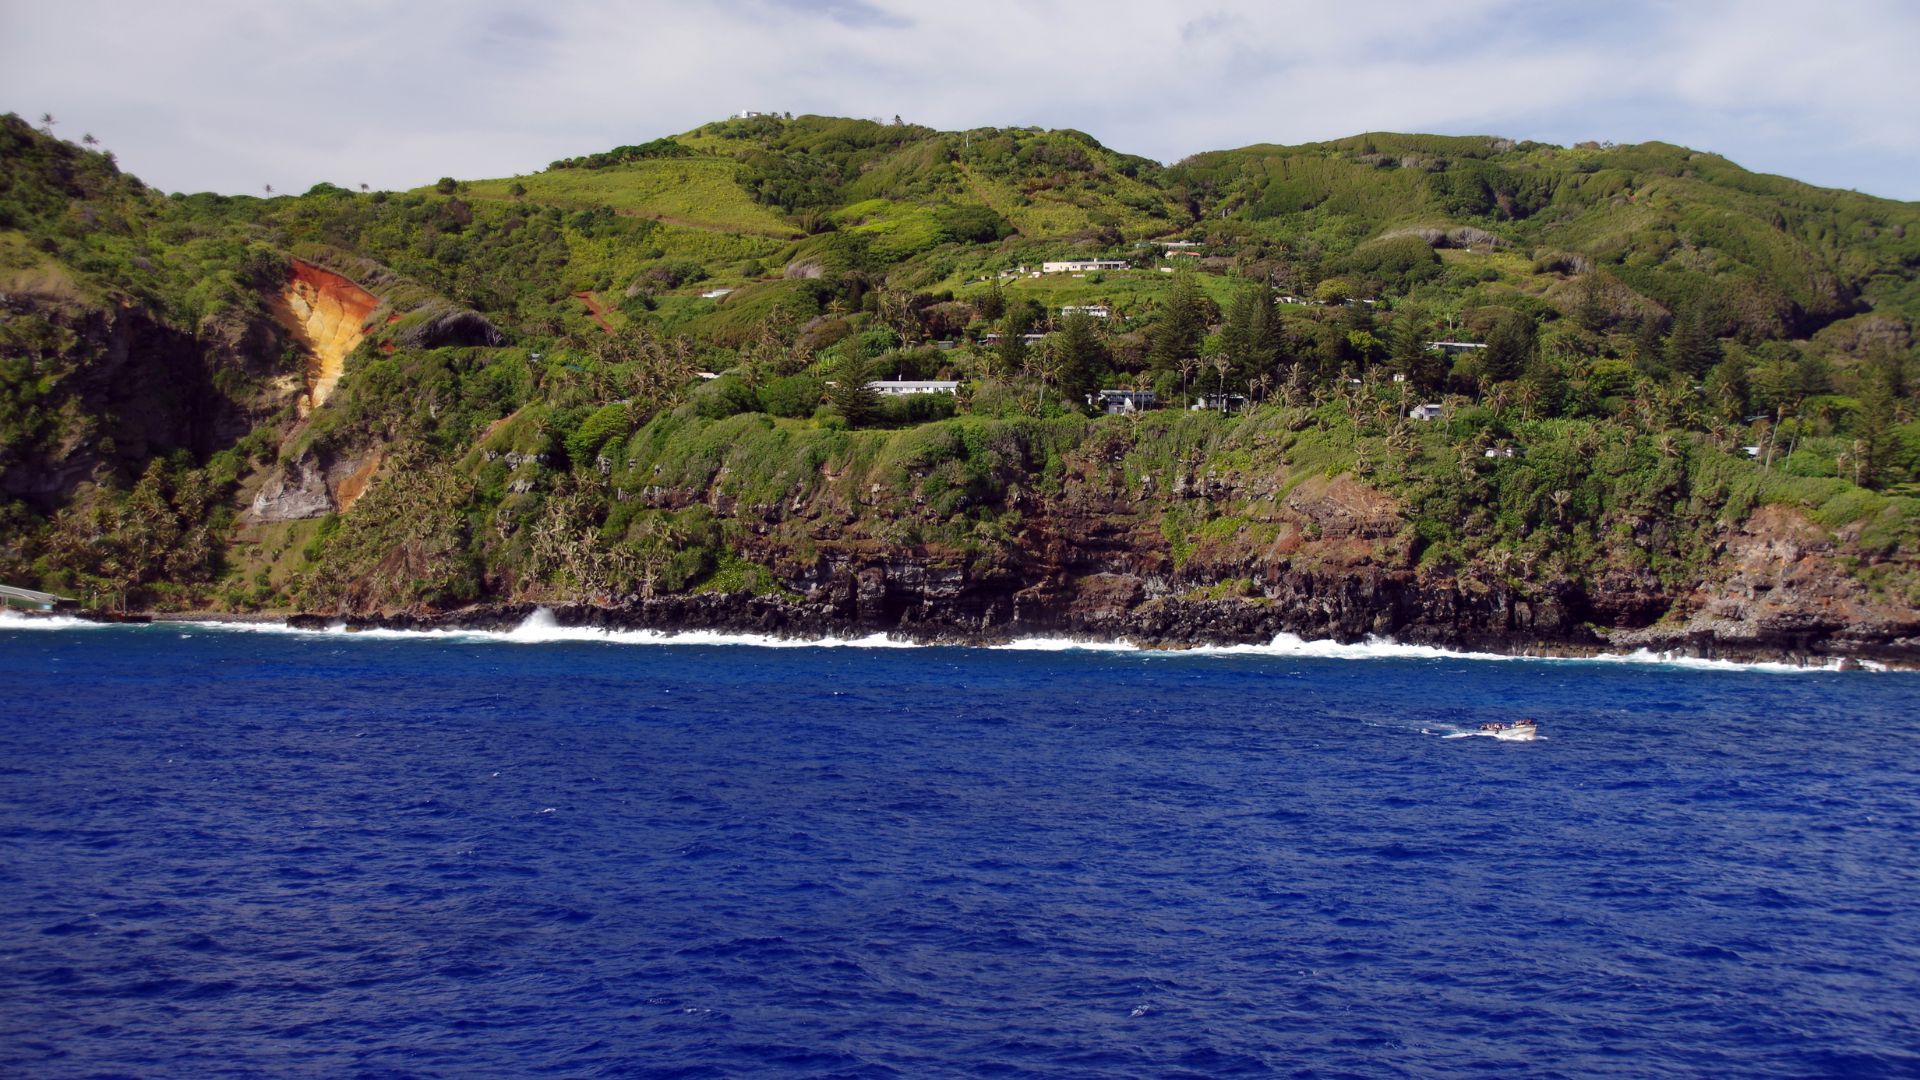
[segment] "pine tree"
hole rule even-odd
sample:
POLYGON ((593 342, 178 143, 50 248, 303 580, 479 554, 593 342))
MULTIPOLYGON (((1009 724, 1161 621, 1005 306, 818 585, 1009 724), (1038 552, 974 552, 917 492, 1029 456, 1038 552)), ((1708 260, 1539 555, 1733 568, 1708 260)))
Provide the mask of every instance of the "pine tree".
POLYGON ((988 291, 975 302, 975 308, 979 317, 990 322, 999 319, 1004 315, 1006 308, 1005 296, 997 279, 989 285, 988 291))
POLYGON ((1590 272, 1580 277, 1572 318, 1582 329, 1596 333, 1605 329, 1610 316, 1595 275, 1590 272))
POLYGON ((1235 296, 1227 311, 1221 335, 1223 347, 1231 363, 1231 373, 1236 382, 1242 382, 1268 372, 1277 364, 1280 350, 1280 322, 1271 289, 1263 284, 1247 289, 1235 296))
POLYGON ((1064 319, 1049 345, 1054 353, 1053 371, 1061 394, 1075 404, 1082 402, 1096 383, 1099 372, 1106 364, 1105 349, 1097 335, 1091 317, 1076 311, 1064 319))
POLYGON ((827 384, 825 391, 829 403, 845 417, 849 425, 856 427, 871 420, 879 411, 879 395, 867 385, 872 375, 867 361, 856 353, 841 353, 825 370, 824 375, 827 384))
POLYGON ((1197 357, 1206 329, 1205 298, 1190 273, 1176 274, 1171 292, 1163 303, 1160 318, 1150 334, 1149 360, 1152 368, 1161 373, 1177 371, 1182 360, 1197 357))
POLYGON ((1490 383, 1509 381, 1519 376, 1533 358, 1536 345, 1536 327, 1532 317, 1517 311, 1510 311, 1497 321, 1487 335, 1487 348, 1481 352, 1481 371, 1483 382, 1490 383))
POLYGON ((1695 379, 1701 378, 1721 360, 1722 350, 1717 335, 1717 320, 1706 304, 1696 301, 1684 305, 1676 314, 1673 328, 1666 345, 1665 359, 1671 369, 1695 379))
POLYGON ((1004 378, 1023 370, 1026 364, 1026 345, 1024 337, 1029 325, 1027 311, 1023 304, 1010 304, 1001 323, 1000 340, 996 349, 998 371, 1004 378))
POLYGON ((1658 380, 1664 379, 1669 370, 1666 363, 1664 340, 1657 319, 1650 314, 1643 314, 1637 324, 1633 341, 1632 355, 1635 368, 1641 373, 1658 380))
POLYGON ((1427 344, 1424 312, 1416 308, 1407 308, 1400 311, 1395 321, 1390 357, 1392 367, 1417 390, 1424 394, 1440 388, 1446 376, 1446 366, 1441 356, 1427 344))

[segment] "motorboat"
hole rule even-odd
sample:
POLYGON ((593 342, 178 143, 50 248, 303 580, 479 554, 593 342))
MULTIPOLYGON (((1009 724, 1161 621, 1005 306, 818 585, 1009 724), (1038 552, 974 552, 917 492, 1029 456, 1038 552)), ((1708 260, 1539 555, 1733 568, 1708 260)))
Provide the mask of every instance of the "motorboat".
POLYGON ((1538 725, 1533 719, 1522 719, 1512 723, 1490 722, 1480 725, 1478 733, 1506 741, 1532 741, 1538 738, 1538 725))

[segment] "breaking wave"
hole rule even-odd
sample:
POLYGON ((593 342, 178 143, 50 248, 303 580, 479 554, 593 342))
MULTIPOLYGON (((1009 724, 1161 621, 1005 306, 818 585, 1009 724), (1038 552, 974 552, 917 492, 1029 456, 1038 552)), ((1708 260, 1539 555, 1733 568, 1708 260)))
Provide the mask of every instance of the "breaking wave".
POLYGON ((98 628, 104 624, 62 615, 28 614, 0 608, 0 630, 41 630, 98 628))
MULTIPOLYGON (((1804 665, 1774 661, 1749 662, 1702 658, 1643 649, 1629 653, 1559 656, 1460 651, 1375 637, 1348 644, 1329 639, 1311 640, 1284 633, 1264 644, 1154 648, 1124 640, 1100 641, 1038 636, 1015 639, 985 647, 996 650, 1023 652, 1085 652, 1218 657, 1267 657, 1296 659, 1539 662, 1562 664, 1629 664, 1706 671, 1794 674, 1839 671, 1843 661, 1804 665)), ((615 629, 560 625, 550 610, 541 607, 512 629, 500 631, 465 629, 428 630, 348 629, 343 621, 319 630, 295 628, 279 622, 231 621, 195 621, 187 625, 230 632, 352 637, 373 640, 439 640, 525 644, 584 643, 669 646, 738 646, 768 648, 918 648, 927 644, 877 633, 856 637, 800 637, 702 630, 615 629)), ((30 616, 0 612, 0 628, 66 629, 96 627, 95 623, 64 616, 30 616)), ((1859 660, 1861 669, 1884 672, 1885 665, 1859 660)))
POLYGON ((319 631, 292 627, 283 623, 214 621, 195 623, 203 627, 240 632, 345 637, 374 640, 437 639, 521 644, 584 643, 696 646, 745 646, 775 648, 912 648, 916 644, 877 633, 857 638, 792 638, 773 635, 694 630, 672 632, 649 629, 614 629, 586 626, 561 626, 549 609, 539 608, 511 630, 444 629, 410 630, 375 628, 351 630, 341 621, 319 631))

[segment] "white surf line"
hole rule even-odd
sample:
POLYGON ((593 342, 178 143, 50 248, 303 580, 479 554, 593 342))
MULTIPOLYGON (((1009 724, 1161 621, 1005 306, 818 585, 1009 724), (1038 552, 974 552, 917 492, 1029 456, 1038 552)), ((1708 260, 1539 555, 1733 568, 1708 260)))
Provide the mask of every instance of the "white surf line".
POLYGON ((0 608, 0 630, 34 630, 91 629, 111 625, 62 615, 30 615, 0 608))
MULTIPOLYGON (((1817 666, 1768 661, 1747 662, 1701 658, 1642 649, 1631 653, 1556 656, 1460 651, 1371 637, 1361 642, 1343 643, 1329 639, 1309 640, 1283 632, 1266 644, 1149 648, 1124 639, 1103 641, 1055 637, 1025 637, 980 647, 997 651, 1119 653, 1159 656, 1256 657, 1295 659, 1523 662, 1571 664, 1628 664, 1693 670, 1793 674, 1837 671, 1842 661, 1837 658, 1817 666)), ((237 632, 346 637, 373 640, 455 640, 518 644, 587 643, 684 646, 739 646, 769 648, 870 648, 972 647, 945 643, 921 643, 875 633, 856 638, 811 638, 701 630, 672 631, 559 625, 550 609, 537 608, 513 629, 501 631, 457 629, 402 630, 379 628, 348 630, 344 621, 320 630, 294 628, 282 623, 206 621, 199 620, 168 623, 237 632)), ((3 625, 10 627, 22 623, 77 627, 98 625, 68 618, 34 619, 17 616, 3 625)), ((1856 661, 1864 670, 1885 671, 1887 666, 1871 661, 1856 661)))

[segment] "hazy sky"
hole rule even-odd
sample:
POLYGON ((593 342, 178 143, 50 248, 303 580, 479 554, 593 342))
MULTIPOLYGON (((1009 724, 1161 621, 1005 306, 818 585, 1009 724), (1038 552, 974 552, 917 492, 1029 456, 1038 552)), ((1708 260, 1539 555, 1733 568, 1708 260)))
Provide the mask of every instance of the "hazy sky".
POLYGON ((1256 142, 1301 142, 1378 130, 1500 135, 1553 142, 1665 140, 1721 153, 1750 168, 1897 198, 1920 199, 1920 4, 1907 0, 1627 0, 1605 4, 1502 0, 1223 3, 754 0, 613 3, 397 0, 127 2, 0 0, 0 111, 56 115, 60 135, 95 134, 126 168, 165 190, 300 191, 319 181, 400 189, 450 174, 469 179, 535 171, 553 159, 682 131, 743 108, 905 119, 945 129, 1007 124, 1081 128, 1116 149, 1164 160, 1256 142))

